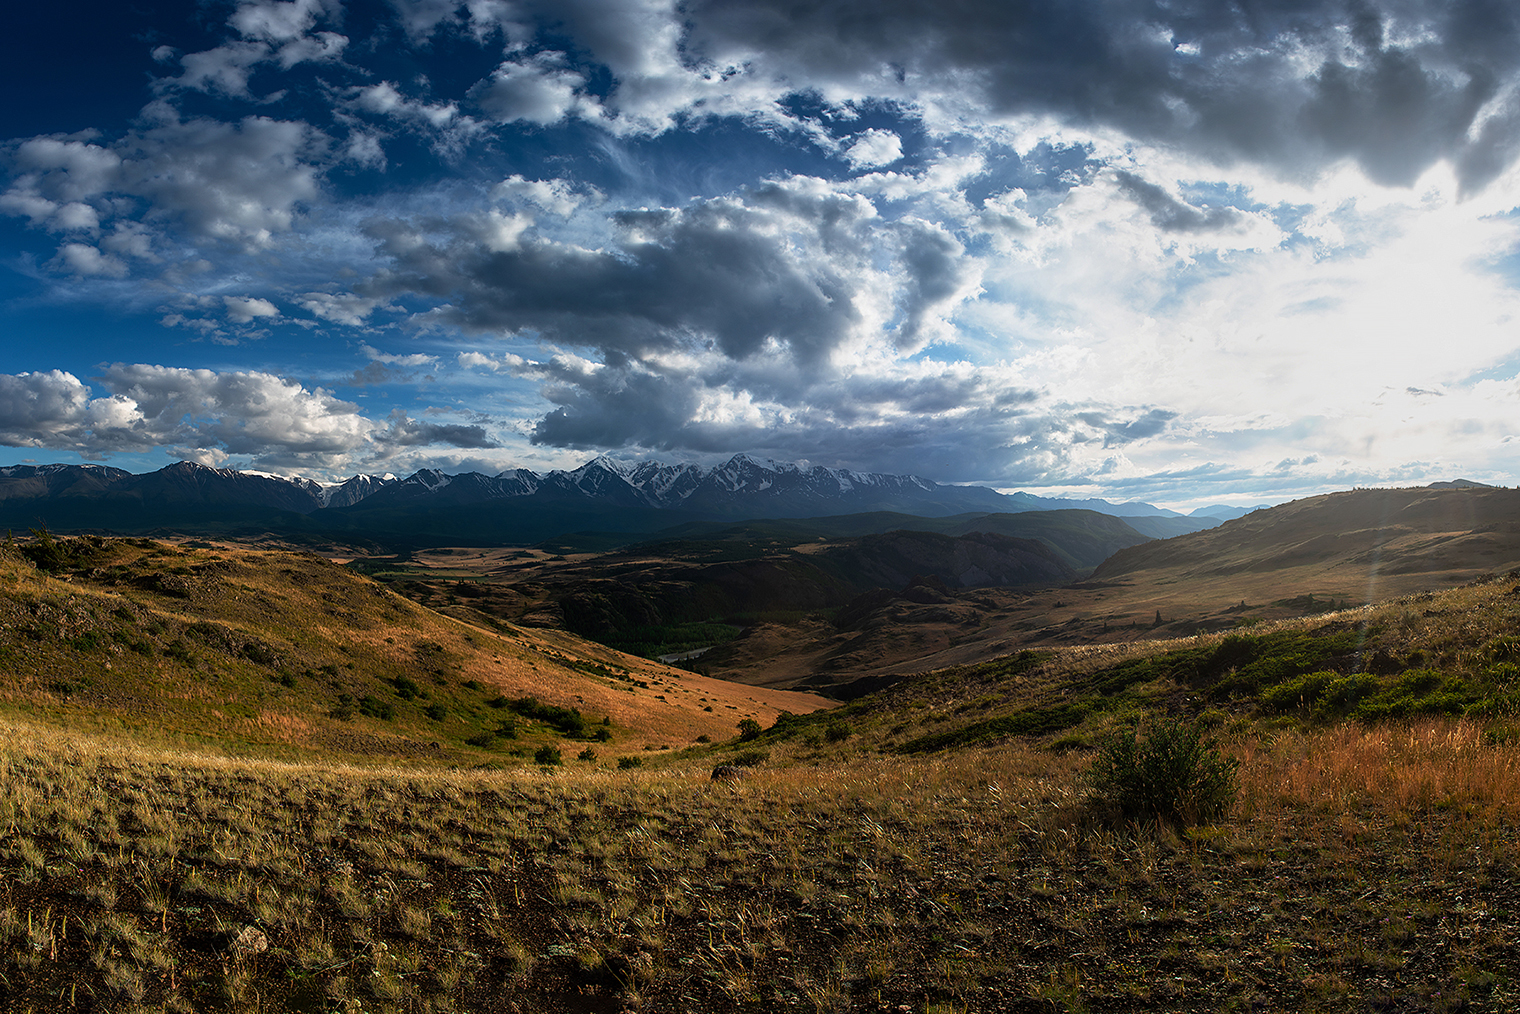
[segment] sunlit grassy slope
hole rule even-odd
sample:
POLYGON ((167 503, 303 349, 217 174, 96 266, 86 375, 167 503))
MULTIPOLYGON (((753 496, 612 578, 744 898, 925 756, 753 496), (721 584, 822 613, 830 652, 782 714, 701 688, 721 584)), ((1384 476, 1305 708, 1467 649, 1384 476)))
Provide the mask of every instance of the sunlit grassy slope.
POLYGON ((559 633, 476 627, 432 612, 311 554, 172 546, 150 541, 82 538, 59 540, 39 570, 14 546, 0 553, 0 699, 8 709, 77 728, 153 737, 167 743, 216 745, 296 758, 313 751, 325 757, 414 759, 476 764, 529 756, 541 745, 595 743, 602 752, 687 743, 699 735, 727 737, 741 718, 771 719, 780 709, 805 711, 824 703, 808 696, 766 693, 682 673, 559 633))
MULTIPOLYGON (((314 724, 420 744, 431 718, 322 719, 336 691, 313 664, 343 643, 357 669, 335 663, 350 697, 406 676, 464 713, 475 699, 433 681, 398 628, 442 646, 444 670, 488 655, 548 670, 544 652, 413 608, 318 560, 273 555, 255 571, 293 569, 277 587, 237 570, 197 572, 196 566, 253 563, 244 554, 104 544, 101 558, 63 583, 10 561, 0 576, 10 661, 23 667, 0 727, 0 1008, 9 1011, 829 1011, 1511 1011, 1520 1003, 1519 740, 1513 711, 1520 581, 1505 578, 1361 609, 1159 644, 1052 649, 924 675, 834 711, 767 718, 753 736, 602 761, 453 770, 392 746, 389 766, 353 763, 349 747, 324 757, 309 736, 299 762, 272 758, 254 710, 194 733, 189 716, 227 710, 201 683, 261 687, 314 724), (1167 714, 1201 717, 1241 766, 1239 799, 1219 824, 1185 831, 1100 824, 1083 804, 1088 748, 1111 728, 1167 714), (280 668, 247 658, 244 597, 277 592, 309 615, 257 627, 267 648, 300 669, 295 688, 278 683, 280 668), (157 704, 170 732, 134 742, 122 719, 178 691, 185 710, 157 704), (223 624, 235 648, 211 647, 192 627, 223 624), (740 778, 711 779, 718 763, 739 765, 740 778), (343 589, 363 589, 375 602, 361 608, 343 589), (96 681, 67 692, 46 683, 96 681), (151 656, 122 639, 150 640, 151 656)), ((554 680, 592 679, 559 663, 554 680)))

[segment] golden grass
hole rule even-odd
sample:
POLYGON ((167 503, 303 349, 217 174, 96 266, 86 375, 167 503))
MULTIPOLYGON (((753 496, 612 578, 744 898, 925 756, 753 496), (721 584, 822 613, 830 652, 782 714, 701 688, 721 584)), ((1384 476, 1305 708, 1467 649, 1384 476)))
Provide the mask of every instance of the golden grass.
MULTIPOLYGON (((609 730, 620 749, 684 745, 699 735, 726 738, 742 716, 770 723, 782 709, 803 713, 828 703, 811 695, 772 692, 708 680, 580 640, 563 632, 522 630, 499 624, 487 630, 431 611, 311 554, 259 550, 174 548, 147 539, 59 539, 69 563, 54 577, 37 570, 12 549, 0 550, 0 698, 8 706, 89 732, 121 728, 154 729, 187 745, 209 742, 250 753, 424 759, 446 764, 512 763, 512 743, 483 748, 470 743, 498 728, 500 714, 486 706, 491 699, 529 697, 613 722, 609 730), (360 708, 366 697, 390 709, 360 708)), ((528 757, 553 731, 523 727, 519 754, 528 757)))
POLYGON ((1306 734, 1291 731, 1264 738, 1250 738, 1234 746, 1248 776, 1243 785, 1246 806, 1279 805, 1334 810, 1370 804, 1391 815, 1435 808, 1455 808, 1469 815, 1477 814, 1496 826, 1513 820, 1520 811, 1520 750, 1496 747, 1486 742, 1483 726, 1473 721, 1426 718, 1403 723, 1368 727, 1350 723, 1306 734))
POLYGON ((738 782, 711 782, 706 761, 673 757, 637 770, 451 771, 251 760, 138 746, 118 738, 68 736, 36 723, 0 722, 0 1006, 7 1010, 191 1010, 540 1011, 898 1010, 1190 1010, 1509 1010, 1520 965, 1512 943, 1520 917, 1514 815, 1520 748, 1462 721, 1426 720, 1401 726, 1245 733, 1227 745, 1242 761, 1242 801, 1227 821, 1186 834, 1093 826, 1082 809, 1084 756, 1013 745, 916 758, 845 754, 805 764, 806 748, 785 745, 738 782), (250 927, 268 939, 267 952, 237 946, 250 927))

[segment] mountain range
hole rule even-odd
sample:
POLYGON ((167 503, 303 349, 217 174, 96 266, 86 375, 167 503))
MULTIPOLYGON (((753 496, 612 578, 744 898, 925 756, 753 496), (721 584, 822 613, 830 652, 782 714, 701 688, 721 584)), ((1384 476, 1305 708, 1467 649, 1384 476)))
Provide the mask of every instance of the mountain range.
POLYGON ((539 473, 519 468, 489 476, 475 471, 452 475, 426 468, 406 477, 360 474, 338 483, 179 463, 143 475, 104 465, 19 465, 0 468, 0 526, 136 532, 173 528, 209 531, 259 527, 291 534, 526 544, 574 531, 652 532, 684 523, 763 518, 805 518, 887 511, 923 517, 1084 509, 1133 520, 1149 537, 1165 537, 1205 529, 1252 509, 1220 507, 1212 514, 1188 516, 1147 504, 1043 498, 1024 493, 1005 494, 983 486, 942 485, 917 476, 882 474, 763 460, 743 453, 716 467, 656 462, 628 463, 600 456, 575 469, 539 473))

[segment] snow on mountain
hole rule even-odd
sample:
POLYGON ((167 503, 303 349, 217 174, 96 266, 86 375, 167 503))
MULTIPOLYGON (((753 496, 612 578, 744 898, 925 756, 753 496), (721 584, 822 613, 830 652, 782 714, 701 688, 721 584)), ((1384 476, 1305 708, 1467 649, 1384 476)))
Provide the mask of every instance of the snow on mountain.
POLYGON ((357 474, 342 482, 320 483, 319 497, 322 507, 344 507, 360 502, 386 486, 399 481, 394 475, 387 473, 383 475, 357 474))
POLYGON ((628 476, 629 483, 644 493, 653 503, 666 506, 678 504, 692 494, 706 474, 705 470, 694 464, 671 465, 656 461, 641 463, 628 476))
POLYGON ((499 491, 499 495, 505 497, 530 495, 538 490, 542 484, 541 476, 530 470, 520 468, 501 472, 492 477, 495 488, 499 491))
POLYGON ((671 509, 689 517, 720 518, 804 517, 879 511, 938 516, 971 512, 1008 512, 1086 507, 1115 515, 1177 515, 1146 505, 1045 499, 1024 494, 1004 495, 983 486, 943 486, 918 476, 872 473, 765 459, 741 453, 714 467, 649 461, 632 463, 598 455, 576 469, 539 474, 527 469, 506 470, 491 477, 475 471, 449 475, 437 469, 422 469, 408 476, 358 474, 339 482, 284 477, 252 470, 215 469, 184 461, 144 476, 97 465, 11 466, 0 468, 0 499, 25 500, 68 494, 87 497, 129 495, 137 502, 267 507, 307 514, 320 510, 441 509, 516 500, 529 501, 540 511, 560 502, 580 504, 575 511, 671 509))

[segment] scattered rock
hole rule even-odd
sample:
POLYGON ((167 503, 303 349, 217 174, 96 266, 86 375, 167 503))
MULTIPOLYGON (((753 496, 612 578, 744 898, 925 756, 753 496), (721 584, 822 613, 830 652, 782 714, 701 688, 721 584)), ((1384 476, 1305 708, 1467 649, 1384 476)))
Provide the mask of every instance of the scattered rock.
POLYGON ((714 768, 711 774, 712 781, 737 781, 748 777, 748 772, 743 768, 730 764, 721 764, 714 768))
POLYGON ((245 957, 265 952, 269 947, 269 941, 267 936, 262 930, 250 925, 243 928, 232 941, 231 950, 237 957, 245 957))

